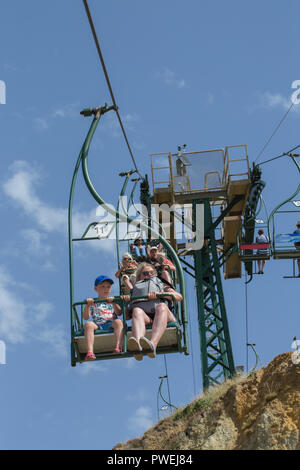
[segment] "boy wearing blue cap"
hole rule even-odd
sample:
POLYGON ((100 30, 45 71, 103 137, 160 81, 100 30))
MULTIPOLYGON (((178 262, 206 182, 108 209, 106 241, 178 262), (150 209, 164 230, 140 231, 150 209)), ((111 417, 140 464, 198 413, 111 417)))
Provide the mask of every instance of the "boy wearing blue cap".
POLYGON ((123 329, 123 322, 117 318, 122 312, 121 308, 117 304, 113 303, 114 297, 109 296, 114 281, 105 275, 101 275, 96 278, 94 285, 94 288, 98 295, 98 299, 106 299, 102 302, 94 302, 93 298, 86 298, 86 305, 83 312, 83 317, 86 321, 85 326, 85 336, 87 347, 87 353, 84 360, 88 361, 95 360, 96 358, 93 351, 94 341, 94 333, 97 329, 101 329, 105 330, 113 328, 116 341, 116 346, 113 353, 122 353, 123 329))

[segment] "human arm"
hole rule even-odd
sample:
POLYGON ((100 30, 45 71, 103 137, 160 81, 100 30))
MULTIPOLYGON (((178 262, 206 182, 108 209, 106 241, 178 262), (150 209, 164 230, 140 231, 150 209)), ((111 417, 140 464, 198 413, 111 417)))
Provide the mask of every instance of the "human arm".
POLYGON ((171 271, 176 271, 176 267, 174 265, 170 260, 166 259, 165 258, 163 264, 165 269, 166 268, 171 271))
POLYGON ((180 302, 184 299, 183 298, 181 294, 173 289, 167 286, 164 288, 164 292, 172 294, 172 298, 171 296, 170 299, 173 300, 180 302))
POLYGON ((121 268, 115 273, 115 277, 118 278, 120 277, 123 267, 119 267, 121 268))
MULTIPOLYGON (((169 298, 170 300, 181 301, 183 300, 183 298, 181 294, 170 288, 166 286, 165 290, 164 288, 164 293, 169 293, 173 295, 171 296, 164 296, 164 298, 169 298)), ((148 298, 149 300, 153 300, 157 299, 159 294, 161 294, 161 292, 158 292, 152 291, 148 293, 148 298)))
POLYGON ((86 300, 86 304, 83 313, 83 319, 87 321, 90 316, 90 308, 93 304, 94 306, 94 300, 91 298, 87 298, 86 300))
POLYGON ((120 306, 117 304, 113 303, 114 311, 117 316, 120 316, 122 314, 122 310, 120 306))
POLYGON ((146 252, 149 259, 150 257, 150 251, 151 247, 149 243, 146 247, 146 252))

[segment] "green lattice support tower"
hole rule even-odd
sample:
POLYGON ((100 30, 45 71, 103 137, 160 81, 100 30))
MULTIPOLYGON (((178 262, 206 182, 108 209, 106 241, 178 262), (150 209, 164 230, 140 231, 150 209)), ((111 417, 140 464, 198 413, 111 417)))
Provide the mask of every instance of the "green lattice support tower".
POLYGON ((196 220, 196 204, 204 204, 204 235, 205 241, 202 249, 194 251, 194 262, 198 312, 198 319, 200 339, 202 371, 203 387, 206 390, 210 385, 219 384, 222 380, 234 375, 235 370, 231 343, 220 272, 220 263, 218 255, 215 237, 215 225, 212 219, 211 205, 208 199, 193 201, 193 220, 196 220))

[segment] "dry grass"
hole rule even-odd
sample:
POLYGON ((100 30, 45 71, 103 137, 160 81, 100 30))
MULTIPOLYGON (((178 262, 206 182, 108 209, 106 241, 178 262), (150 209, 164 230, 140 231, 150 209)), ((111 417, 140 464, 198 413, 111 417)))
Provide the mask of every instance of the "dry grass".
POLYGON ((203 411, 209 407, 213 403, 220 398, 225 395, 229 388, 242 382, 248 379, 248 375, 240 375, 230 379, 228 379, 219 385, 216 385, 210 388, 198 397, 192 402, 186 406, 178 409, 170 416, 175 421, 183 419, 187 419, 191 416, 198 412, 203 411))

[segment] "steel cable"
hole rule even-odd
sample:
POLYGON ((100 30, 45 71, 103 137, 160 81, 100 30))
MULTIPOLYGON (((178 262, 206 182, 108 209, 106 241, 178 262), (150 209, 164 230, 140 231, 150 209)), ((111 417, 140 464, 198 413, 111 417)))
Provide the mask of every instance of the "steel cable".
POLYGON ((105 77, 109 90, 115 111, 117 115, 121 129, 129 151, 132 160, 135 168, 140 177, 144 180, 144 178, 139 171, 129 142, 120 116, 116 102, 108 74, 99 42, 90 11, 87 0, 83 0, 84 5, 90 26, 101 63, 105 77))
POLYGON ((255 163, 264 151, 272 139, 283 122, 286 118, 290 111, 294 105, 295 104, 293 100, 292 103, 278 124, 268 140, 267 141, 259 153, 254 162, 255 163))

